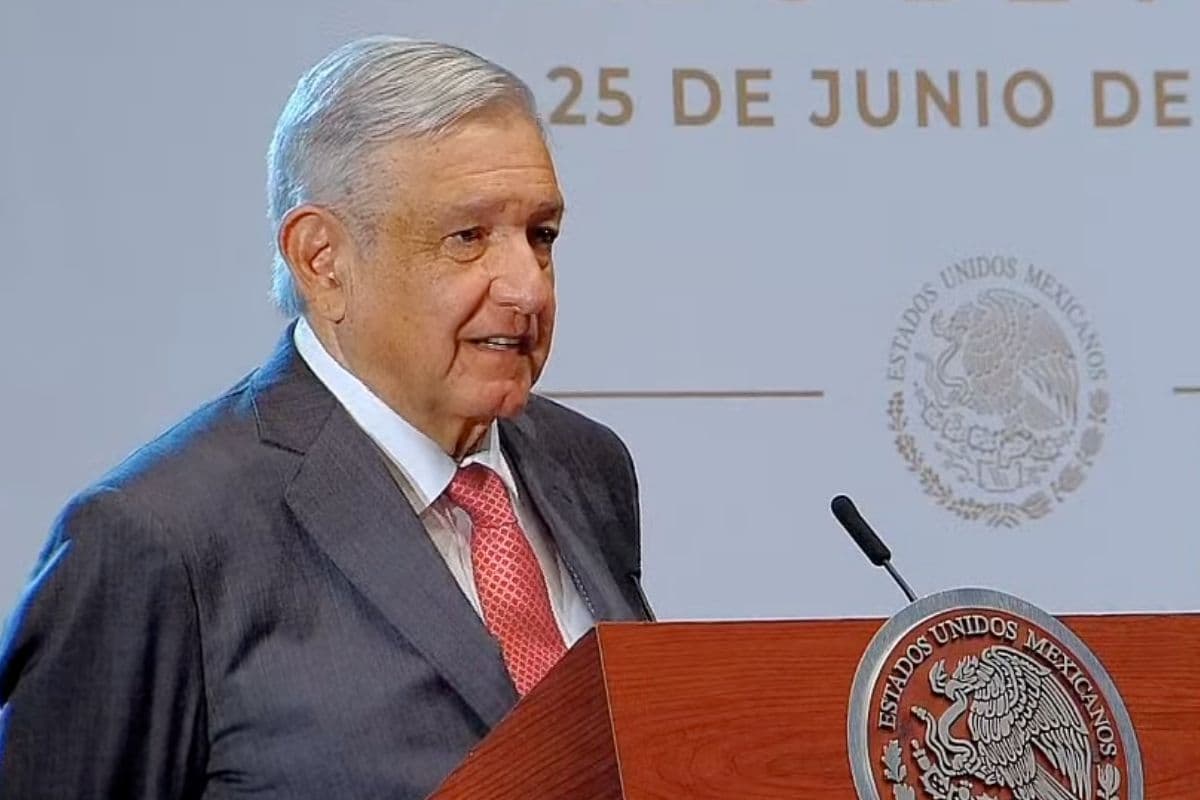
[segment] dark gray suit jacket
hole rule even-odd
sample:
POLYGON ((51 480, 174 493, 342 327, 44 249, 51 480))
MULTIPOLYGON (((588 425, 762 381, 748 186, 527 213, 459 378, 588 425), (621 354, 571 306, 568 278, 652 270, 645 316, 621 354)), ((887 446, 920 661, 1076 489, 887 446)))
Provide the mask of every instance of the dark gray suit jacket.
MULTIPOLYGON (((40 798, 264 798, 325 800, 424 797, 510 709, 517 699, 500 653, 391 477, 381 454, 297 355, 289 332, 266 366, 143 449, 70 504, 57 522, 28 592, 10 620, 0 654, 0 798, 40 798)), ((532 398, 523 416, 501 423, 501 445, 597 619, 641 619, 646 615, 635 582, 640 570, 638 501, 634 469, 625 447, 610 430, 545 399, 532 398)))

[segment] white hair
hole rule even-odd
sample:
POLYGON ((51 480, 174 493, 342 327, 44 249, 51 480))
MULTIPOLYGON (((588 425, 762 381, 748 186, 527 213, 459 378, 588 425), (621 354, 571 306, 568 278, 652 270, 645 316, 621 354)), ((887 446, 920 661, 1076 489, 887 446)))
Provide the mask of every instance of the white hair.
MULTIPOLYGON (((278 120, 268 154, 269 219, 276 238, 283 218, 295 207, 308 201, 340 209, 352 218, 365 216, 360 195, 369 188, 372 171, 368 156, 382 144, 402 138, 434 138, 470 114, 494 106, 510 106, 539 122, 533 93, 514 73, 469 51, 442 43, 381 36, 356 40, 339 48, 313 67, 300 79, 278 120)), ((276 245, 271 299, 290 318, 304 312, 304 299, 298 291, 286 261, 276 245)))

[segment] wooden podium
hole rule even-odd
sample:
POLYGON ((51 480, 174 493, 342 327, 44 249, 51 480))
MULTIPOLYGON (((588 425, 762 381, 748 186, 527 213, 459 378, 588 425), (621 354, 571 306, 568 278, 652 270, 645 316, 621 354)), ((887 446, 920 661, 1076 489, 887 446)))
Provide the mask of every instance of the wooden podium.
MULTIPOLYGON (((548 677, 477 747, 432 797, 438 800, 465 798, 495 800, 661 800, 783 798, 854 799, 855 793, 847 750, 847 702, 858 661, 883 620, 824 620, 816 621, 603 624, 578 643, 548 677)), ((1121 693, 1140 743, 1145 779, 1145 798, 1152 800, 1197 800, 1200 796, 1195 757, 1200 750, 1200 614, 1070 616, 1061 619, 1099 657, 1121 693)))

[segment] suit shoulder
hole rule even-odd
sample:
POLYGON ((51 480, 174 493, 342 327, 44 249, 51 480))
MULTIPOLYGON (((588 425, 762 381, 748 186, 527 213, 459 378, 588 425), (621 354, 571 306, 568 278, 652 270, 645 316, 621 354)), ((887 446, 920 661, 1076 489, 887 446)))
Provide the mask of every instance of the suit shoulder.
POLYGON ((113 502, 109 495, 117 496, 121 505, 157 519, 166 528, 175 528, 177 521, 210 517, 214 510, 229 507, 246 493, 249 486, 259 485, 277 466, 281 451, 263 446, 259 437, 254 407, 247 381, 243 381, 222 395, 200 407, 154 438, 139 447, 73 499, 64 512, 64 516, 100 501, 102 506, 113 502))
POLYGON ((103 486, 134 491, 146 481, 185 465, 194 469, 193 461, 232 456, 235 449, 249 441, 257 442, 254 413, 245 382, 201 406, 158 435, 138 447, 99 479, 98 483, 103 486))

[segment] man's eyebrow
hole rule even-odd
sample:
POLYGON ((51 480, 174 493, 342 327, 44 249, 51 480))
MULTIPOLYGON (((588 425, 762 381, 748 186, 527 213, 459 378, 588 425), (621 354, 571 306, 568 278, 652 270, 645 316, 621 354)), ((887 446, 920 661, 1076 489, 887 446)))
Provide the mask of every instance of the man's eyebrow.
POLYGON ((564 201, 560 199, 541 203, 535 207, 531 216, 540 219, 545 219, 564 216, 566 210, 564 201))
MULTIPOLYGON (((484 216, 501 212, 510 201, 502 199, 474 199, 461 202, 448 207, 442 216, 453 219, 484 216)), ((530 216, 536 219, 545 219, 560 216, 565 212, 565 203, 560 199, 543 201, 532 208, 530 216)))
POLYGON ((446 215, 455 217, 487 215, 502 210, 505 203, 504 199, 490 199, 474 198, 455 203, 446 208, 446 215))

